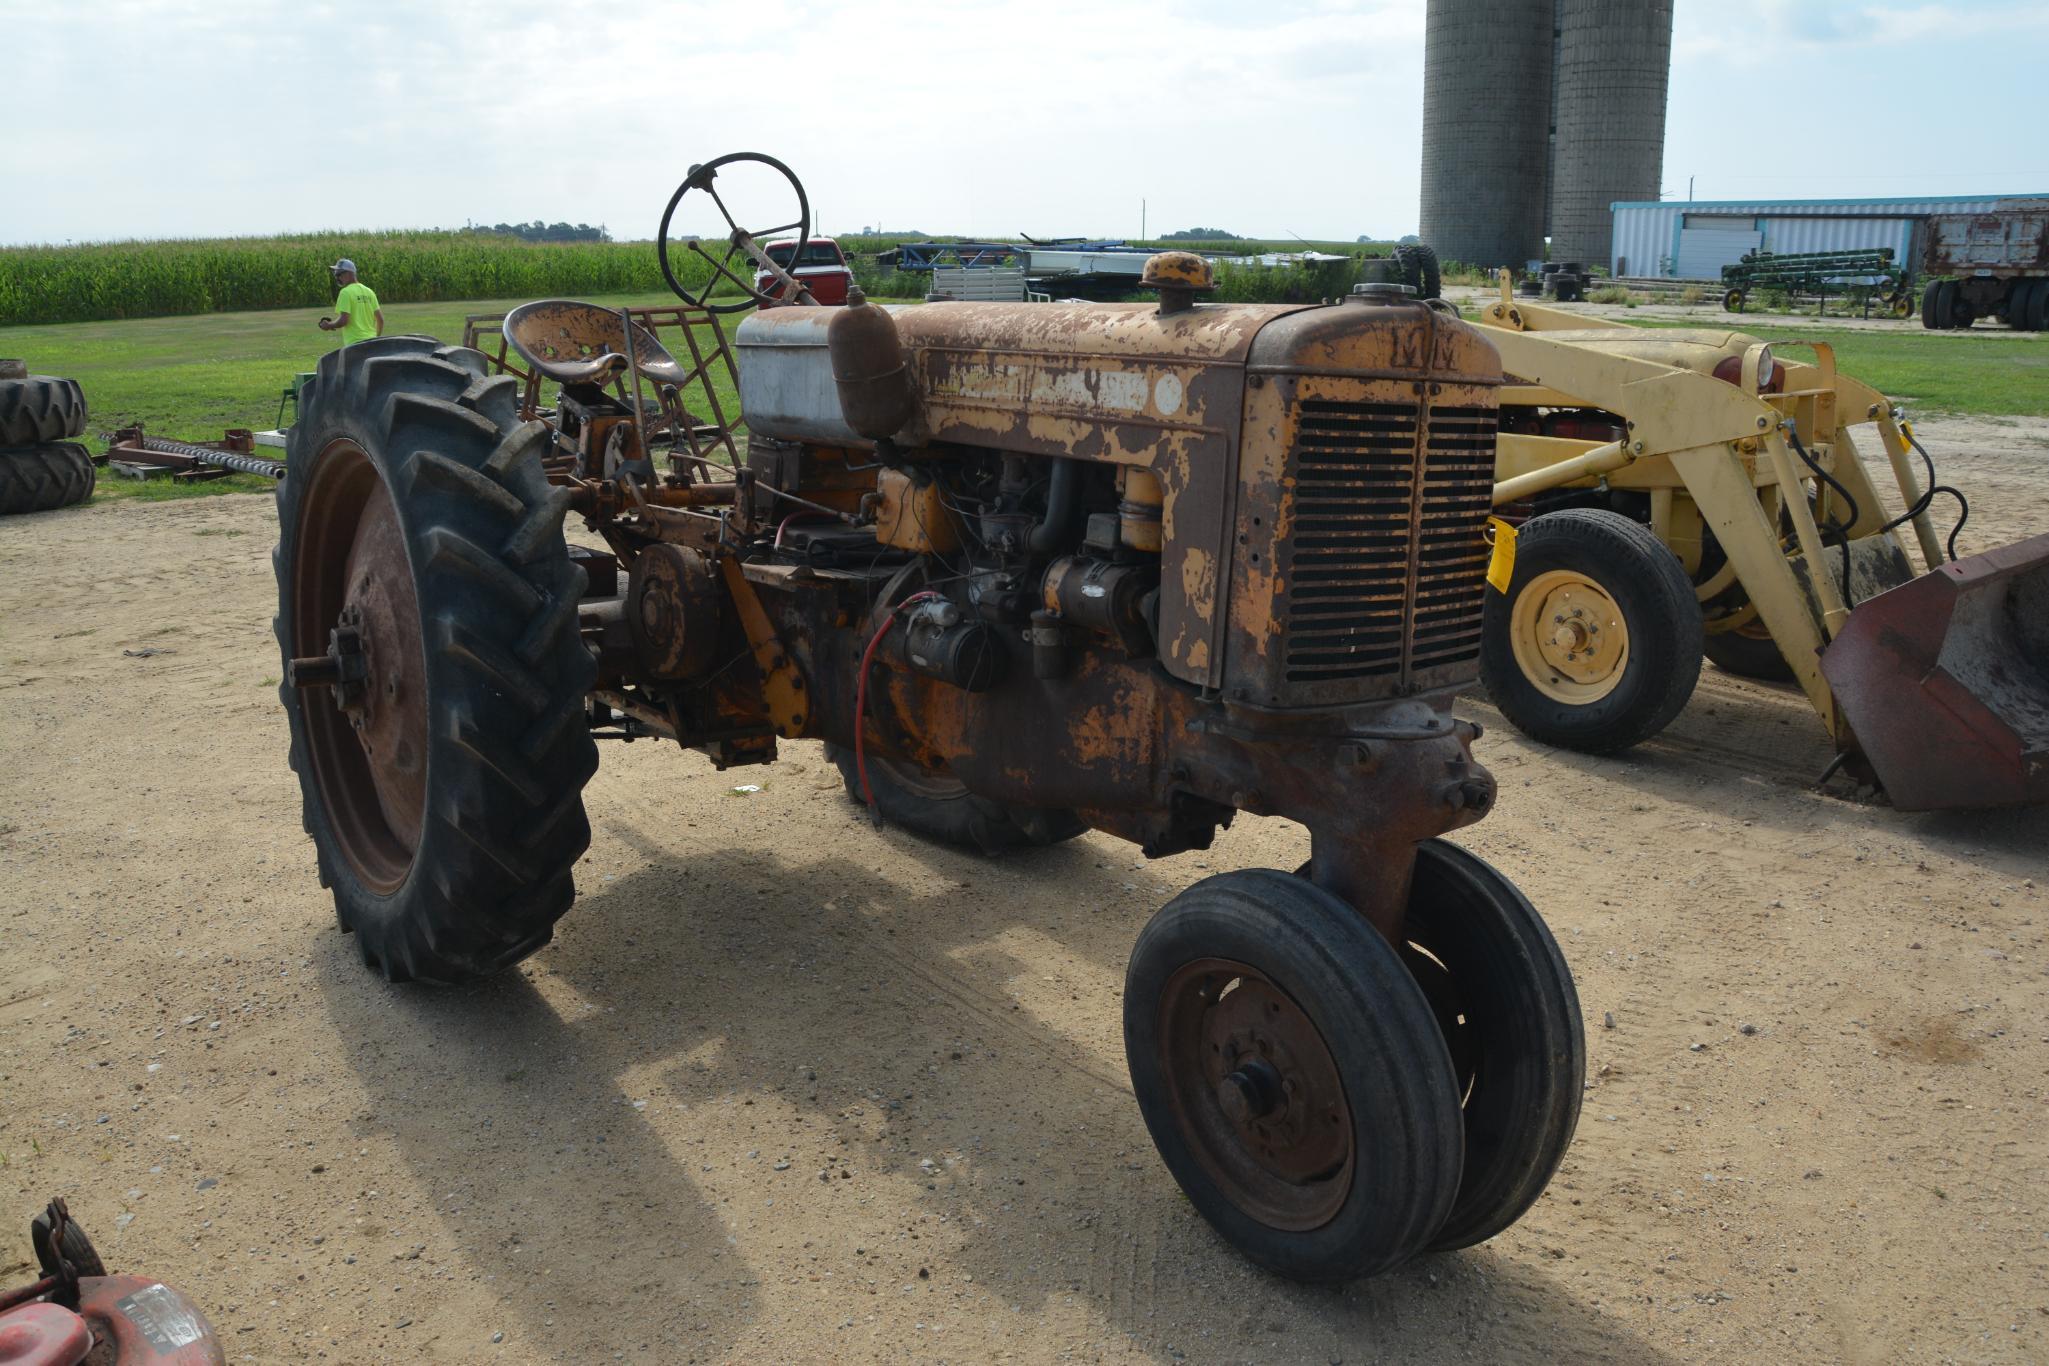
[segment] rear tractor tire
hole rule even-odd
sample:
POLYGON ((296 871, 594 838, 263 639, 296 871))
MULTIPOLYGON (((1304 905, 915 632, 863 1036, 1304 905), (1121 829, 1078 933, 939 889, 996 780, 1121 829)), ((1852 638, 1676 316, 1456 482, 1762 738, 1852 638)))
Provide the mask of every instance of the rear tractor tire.
POLYGON ((87 408, 79 384, 72 379, 24 374, 17 378, 0 378, 0 447, 26 446, 66 441, 84 434, 87 422, 87 408))
POLYGON ((1678 560, 1644 525, 1606 510, 1566 509, 1533 518, 1519 529, 1513 576, 1506 594, 1489 592, 1484 605, 1481 676, 1496 705, 1516 728, 1546 744, 1596 754, 1616 753, 1658 733, 1680 712, 1697 684, 1703 654, 1704 618, 1694 590, 1678 560))
POLYGON ((41 512, 68 506, 88 500, 96 486, 96 471, 88 451, 77 443, 60 441, 9 450, 0 450, 0 515, 41 512))
POLYGON ((1428 300, 1441 297, 1442 272, 1440 261, 1433 247, 1421 243, 1396 246, 1393 253, 1394 259, 1404 272, 1407 283, 1417 290, 1417 297, 1428 300))
POLYGON ((275 628, 286 667, 280 692, 321 877, 366 963, 393 980, 467 981, 508 966, 545 944, 575 895, 570 871, 590 841, 581 792, 598 761, 583 709, 596 667, 577 630, 584 571, 570 561, 561 528, 568 494, 549 485, 540 461, 548 442, 545 424, 519 421, 517 380, 484 377, 479 354, 421 337, 384 337, 324 355, 289 436, 289 473, 277 490, 280 541, 273 558, 280 594, 275 628))
POLYGON ((1123 1011, 1126 1049, 1136 1100, 1161 1157, 1197 1211, 1244 1256, 1280 1274, 1304 1281, 1334 1281, 1379 1274, 1433 1245, 1454 1209, 1466 1154, 1457 1076, 1429 1001, 1393 947, 1351 906, 1303 878, 1267 869, 1211 875, 1174 899, 1142 930, 1129 961, 1123 1011))
MULTIPOLYGON (((1088 827, 1070 811, 1009 806, 975 795, 955 778, 921 773, 916 767, 869 755, 865 762, 878 813, 888 822, 938 842, 992 854, 1061 843, 1084 833, 1088 827)), ((840 770, 849 797, 866 805, 853 750, 827 744, 827 755, 840 770)))

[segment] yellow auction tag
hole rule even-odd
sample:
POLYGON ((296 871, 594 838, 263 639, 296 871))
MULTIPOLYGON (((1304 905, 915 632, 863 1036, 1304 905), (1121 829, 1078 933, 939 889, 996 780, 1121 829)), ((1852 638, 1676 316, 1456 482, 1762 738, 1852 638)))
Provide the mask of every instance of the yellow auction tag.
POLYGON ((1506 593, 1513 575, 1517 530, 1514 526, 1499 518, 1489 517, 1487 530, 1492 552, 1486 578, 1489 585, 1499 592, 1506 593))

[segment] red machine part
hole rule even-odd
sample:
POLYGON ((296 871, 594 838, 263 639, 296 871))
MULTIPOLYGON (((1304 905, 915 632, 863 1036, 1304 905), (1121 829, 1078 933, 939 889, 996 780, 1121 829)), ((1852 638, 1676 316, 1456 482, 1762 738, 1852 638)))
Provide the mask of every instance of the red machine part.
POLYGON ((1896 806, 1902 809, 1979 808, 2049 801, 2049 535, 2044 535, 1957 561, 1859 604, 1820 662, 1864 757, 1896 806))
POLYGON ((84 1319, 66 1308, 46 1302, 34 1302, 0 1313, 0 1366, 74 1366, 85 1361, 93 1346, 93 1336, 84 1319))
POLYGON ((225 1366, 224 1354, 206 1319, 180 1291, 149 1278, 124 1275, 79 1278, 77 1312, 46 1300, 24 1304, 0 1314, 0 1366, 225 1366))

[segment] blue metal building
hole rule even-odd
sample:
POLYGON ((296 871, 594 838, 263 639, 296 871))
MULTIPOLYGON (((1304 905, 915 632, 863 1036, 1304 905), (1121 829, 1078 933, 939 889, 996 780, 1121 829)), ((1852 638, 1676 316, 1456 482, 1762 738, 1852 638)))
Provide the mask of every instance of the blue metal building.
POLYGON ((2043 196, 1982 195, 1895 199, 1615 202, 1611 271, 1615 276, 1660 277, 1719 281, 1721 266, 1735 263, 1749 250, 1791 253, 1891 247, 1897 260, 1916 266, 1916 229, 1931 214, 1990 211, 2010 201, 2043 196))

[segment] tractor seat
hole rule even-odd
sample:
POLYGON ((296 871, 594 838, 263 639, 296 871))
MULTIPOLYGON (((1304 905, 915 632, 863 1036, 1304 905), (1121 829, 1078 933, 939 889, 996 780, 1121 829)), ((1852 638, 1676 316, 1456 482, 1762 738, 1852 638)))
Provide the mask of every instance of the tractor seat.
MULTIPOLYGON (((628 360, 622 346, 622 319, 618 311, 572 300, 542 300, 519 306, 505 316, 501 329, 515 351, 540 374, 565 385, 605 385, 628 369, 628 360)), ((661 385, 680 386, 687 379, 684 371, 648 329, 636 324, 631 327, 634 355, 641 376, 661 385)))

